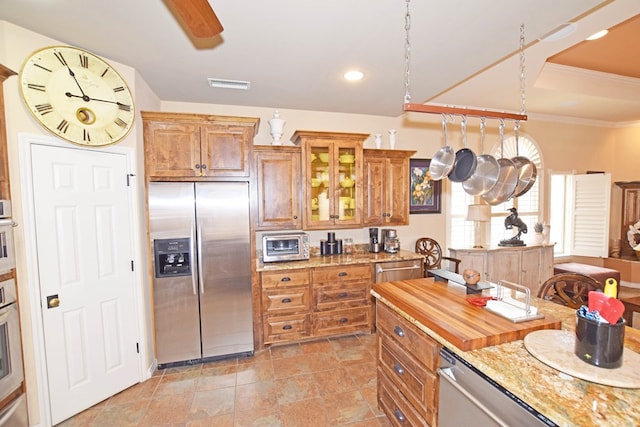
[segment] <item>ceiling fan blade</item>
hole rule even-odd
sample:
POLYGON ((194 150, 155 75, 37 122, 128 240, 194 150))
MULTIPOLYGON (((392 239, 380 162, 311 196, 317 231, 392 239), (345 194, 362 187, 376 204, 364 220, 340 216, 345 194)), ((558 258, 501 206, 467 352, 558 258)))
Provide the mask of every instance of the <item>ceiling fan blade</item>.
POLYGON ((211 6, 207 0, 165 0, 165 2, 181 19, 184 24, 195 38, 210 38, 219 34, 223 31, 223 27, 218 19, 211 6))

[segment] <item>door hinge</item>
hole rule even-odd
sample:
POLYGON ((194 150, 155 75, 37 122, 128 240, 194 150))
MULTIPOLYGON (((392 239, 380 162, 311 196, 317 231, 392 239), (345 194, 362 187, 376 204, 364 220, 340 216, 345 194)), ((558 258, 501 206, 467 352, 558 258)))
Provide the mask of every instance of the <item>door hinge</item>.
POLYGON ((136 352, 139 354, 140 353, 139 348, 139 343, 136 343, 136 352))
POLYGON ((135 271, 134 268, 134 260, 131 260, 131 271, 135 271))
POLYGON ((135 176, 135 174, 132 174, 130 173, 126 175, 126 179, 127 187, 131 186, 130 185, 130 178, 135 176))

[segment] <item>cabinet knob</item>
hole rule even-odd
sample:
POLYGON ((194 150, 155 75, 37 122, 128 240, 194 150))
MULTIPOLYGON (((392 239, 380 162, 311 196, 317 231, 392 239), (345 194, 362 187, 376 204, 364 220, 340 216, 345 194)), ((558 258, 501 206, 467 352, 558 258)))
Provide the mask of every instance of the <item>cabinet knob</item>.
POLYGON ((293 219, 297 219, 298 217, 299 216, 295 215, 294 214, 293 219))
POLYGON ((202 164, 201 167, 203 170, 206 169, 207 169, 207 165, 206 164, 202 164))
POLYGON ((406 419, 403 413, 398 409, 397 408, 394 412, 394 415, 399 422, 403 423, 407 420, 406 419))
POLYGON ((403 330, 400 326, 395 326, 394 329, 394 333, 397 333, 395 334, 401 337, 404 337, 405 335, 404 331, 403 330))
POLYGON ((200 169, 201 167, 201 165, 200 164, 196 164, 195 167, 196 169, 200 169))
POLYGON ((291 330, 292 328, 292 326, 290 325, 285 325, 281 328, 284 330, 291 330))
POLYGON ((291 278, 289 277, 282 277, 281 280, 281 282, 287 282, 291 281, 291 278))
POLYGON ((283 303, 290 303, 293 301, 289 298, 285 298, 280 301, 283 303))
POLYGON ((405 371, 403 367, 398 363, 394 363, 394 369, 398 375, 404 375, 405 371))
POLYGON ((339 318, 339 323, 343 324, 348 322, 348 319, 346 318, 341 318, 340 320, 339 318))
POLYGON ((339 298, 346 298, 348 295, 348 293, 344 292, 340 293, 338 295, 339 298))

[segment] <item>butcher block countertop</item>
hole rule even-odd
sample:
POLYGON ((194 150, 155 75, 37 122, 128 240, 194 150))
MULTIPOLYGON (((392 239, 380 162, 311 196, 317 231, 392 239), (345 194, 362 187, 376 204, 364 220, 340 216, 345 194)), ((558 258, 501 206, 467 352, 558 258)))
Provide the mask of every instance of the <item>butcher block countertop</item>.
MULTIPOLYGON (((378 302, 386 305, 444 346, 453 351, 502 386, 517 396, 558 425, 563 426, 640 426, 640 390, 605 386, 572 377, 546 365, 531 355, 526 349, 522 337, 497 344, 489 343, 485 346, 468 350, 456 346, 456 342, 473 342, 477 333, 481 336, 487 334, 485 315, 490 315, 497 323, 506 320, 481 308, 469 305, 479 316, 477 321, 467 318, 468 325, 461 327, 463 314, 452 308, 453 324, 449 327, 436 315, 447 300, 454 308, 467 298, 465 287, 459 285, 436 282, 431 278, 373 284, 372 294, 378 302), (478 325, 479 332, 473 333, 474 325, 478 325)), ((562 329, 575 331, 575 310, 536 298, 532 298, 532 303, 548 319, 559 321, 562 329)), ((640 353, 640 330, 627 327, 625 335, 625 348, 640 353)))

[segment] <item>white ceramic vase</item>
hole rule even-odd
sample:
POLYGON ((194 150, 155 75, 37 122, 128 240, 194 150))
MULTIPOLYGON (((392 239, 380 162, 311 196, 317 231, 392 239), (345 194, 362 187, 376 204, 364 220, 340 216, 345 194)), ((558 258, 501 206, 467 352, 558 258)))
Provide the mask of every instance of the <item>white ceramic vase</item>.
POLYGON ((282 138, 285 122, 286 121, 280 118, 278 110, 276 110, 274 114, 273 118, 268 121, 271 131, 272 140, 271 143, 273 145, 282 145, 281 136, 282 138))

